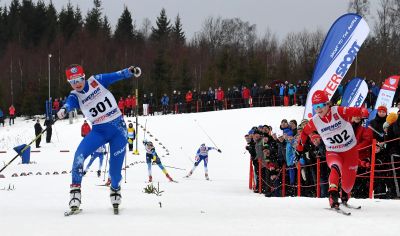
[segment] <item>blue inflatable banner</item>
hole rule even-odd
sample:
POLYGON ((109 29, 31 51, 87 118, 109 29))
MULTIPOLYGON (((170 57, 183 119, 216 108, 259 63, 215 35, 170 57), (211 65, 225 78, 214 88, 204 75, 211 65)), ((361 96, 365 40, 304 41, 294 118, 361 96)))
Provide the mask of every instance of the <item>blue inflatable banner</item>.
POLYGON ((319 54, 314 70, 309 92, 307 98, 304 115, 304 118, 311 118, 313 114, 311 100, 312 96, 316 90, 324 90, 328 95, 331 98, 341 82, 357 55, 370 30, 368 25, 362 17, 353 13, 349 13, 338 18, 331 27, 326 37, 319 54))
POLYGON ((361 107, 368 93, 368 86, 366 82, 363 79, 359 78, 353 78, 347 85, 345 89, 344 96, 343 94, 341 106, 350 107, 361 107))

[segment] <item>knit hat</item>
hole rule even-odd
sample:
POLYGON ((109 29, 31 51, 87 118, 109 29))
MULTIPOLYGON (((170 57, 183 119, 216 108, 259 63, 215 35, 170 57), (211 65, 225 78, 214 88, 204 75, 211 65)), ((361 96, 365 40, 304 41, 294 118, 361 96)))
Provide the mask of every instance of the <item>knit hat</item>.
POLYGON ((65 72, 66 72, 67 81, 68 80, 70 80, 75 79, 81 77, 85 77, 84 71, 82 67, 83 66, 77 65, 76 64, 68 67, 65 72))
POLYGON ((322 90, 318 90, 313 94, 312 99, 312 105, 323 103, 325 103, 329 101, 329 98, 326 92, 322 90))
POLYGON ((386 122, 390 125, 397 121, 398 117, 398 115, 396 113, 392 112, 386 117, 386 122))
POLYGON ((383 112, 387 113, 387 109, 386 106, 379 106, 377 110, 378 112, 381 111, 385 111, 383 112))
POLYGON ((313 134, 311 135, 310 136, 311 140, 317 139, 321 139, 320 135, 318 134, 313 134))

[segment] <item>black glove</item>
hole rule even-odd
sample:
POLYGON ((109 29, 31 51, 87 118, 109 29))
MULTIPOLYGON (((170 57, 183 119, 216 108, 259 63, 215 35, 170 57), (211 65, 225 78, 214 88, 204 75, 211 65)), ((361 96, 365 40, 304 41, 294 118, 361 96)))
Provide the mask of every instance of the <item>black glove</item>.
POLYGON ((303 155, 304 153, 305 152, 296 150, 295 153, 294 163, 297 163, 303 155))
POLYGON ((220 149, 216 150, 220 153, 222 153, 222 151, 220 149))

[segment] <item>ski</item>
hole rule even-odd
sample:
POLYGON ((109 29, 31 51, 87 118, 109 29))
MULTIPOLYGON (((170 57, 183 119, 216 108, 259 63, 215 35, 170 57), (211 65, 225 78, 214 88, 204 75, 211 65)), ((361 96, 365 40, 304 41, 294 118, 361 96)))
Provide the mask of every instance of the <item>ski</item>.
POLYGON ((120 205, 116 204, 113 204, 113 211, 114 215, 118 215, 119 213, 119 207, 118 206, 120 205))
POLYGON ((177 183, 179 182, 175 180, 170 180, 169 182, 177 183))
POLYGON ((355 209, 360 210, 361 208, 361 206, 357 206, 346 203, 343 203, 341 204, 347 208, 351 209, 355 209))
POLYGON ((74 210, 71 210, 64 212, 64 216, 67 216, 76 215, 82 212, 82 209, 78 209, 74 210))
POLYGON ((105 184, 97 184, 99 185, 95 185, 98 186, 109 187, 109 185, 105 184))
POLYGON ((351 214, 351 212, 348 212, 343 210, 339 208, 325 208, 325 209, 337 212, 338 213, 346 216, 350 216, 351 214))

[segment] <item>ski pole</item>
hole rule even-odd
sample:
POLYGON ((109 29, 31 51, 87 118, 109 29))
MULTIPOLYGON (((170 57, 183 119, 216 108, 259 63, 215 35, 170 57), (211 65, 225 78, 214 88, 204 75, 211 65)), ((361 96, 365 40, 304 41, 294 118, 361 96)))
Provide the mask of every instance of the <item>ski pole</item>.
POLYGON ((369 128, 381 137, 384 137, 384 134, 381 133, 375 129, 371 126, 368 126, 368 128, 369 128))
POLYGON ((187 158, 193 165, 194 163, 188 154, 184 151, 182 147, 180 147, 180 148, 187 158))
POLYGON ((174 169, 182 170, 186 170, 187 169, 175 167, 166 165, 163 166, 166 167, 174 169))
POLYGON ((194 120, 196 123, 204 133, 214 145, 217 149, 219 149, 217 145, 215 143, 207 133, 200 125, 198 121, 195 119, 194 120))
POLYGON ((147 124, 147 118, 145 121, 144 134, 144 140, 146 140, 145 135, 146 137, 146 130, 147 132, 146 128, 147 124))
POLYGON ((108 151, 106 157, 106 163, 104 172, 103 183, 105 181, 107 168, 109 154, 110 150, 110 146, 108 146, 108 151))
POLYGON ((123 182, 128 183, 126 182, 127 174, 127 169, 126 171, 127 167, 126 162, 127 156, 125 151, 125 169, 124 167, 125 171, 125 181, 123 182))
MULTIPOLYGON (((38 135, 27 145, 14 157, 0 170, 0 173, 12 163, 16 158, 24 153, 30 146, 33 143, 40 137, 41 137, 42 134, 47 131, 48 128, 44 128, 46 129, 42 130, 40 134, 38 135)), ((58 120, 57 116, 56 118, 53 123, 54 124, 57 120, 58 122, 58 120)))

